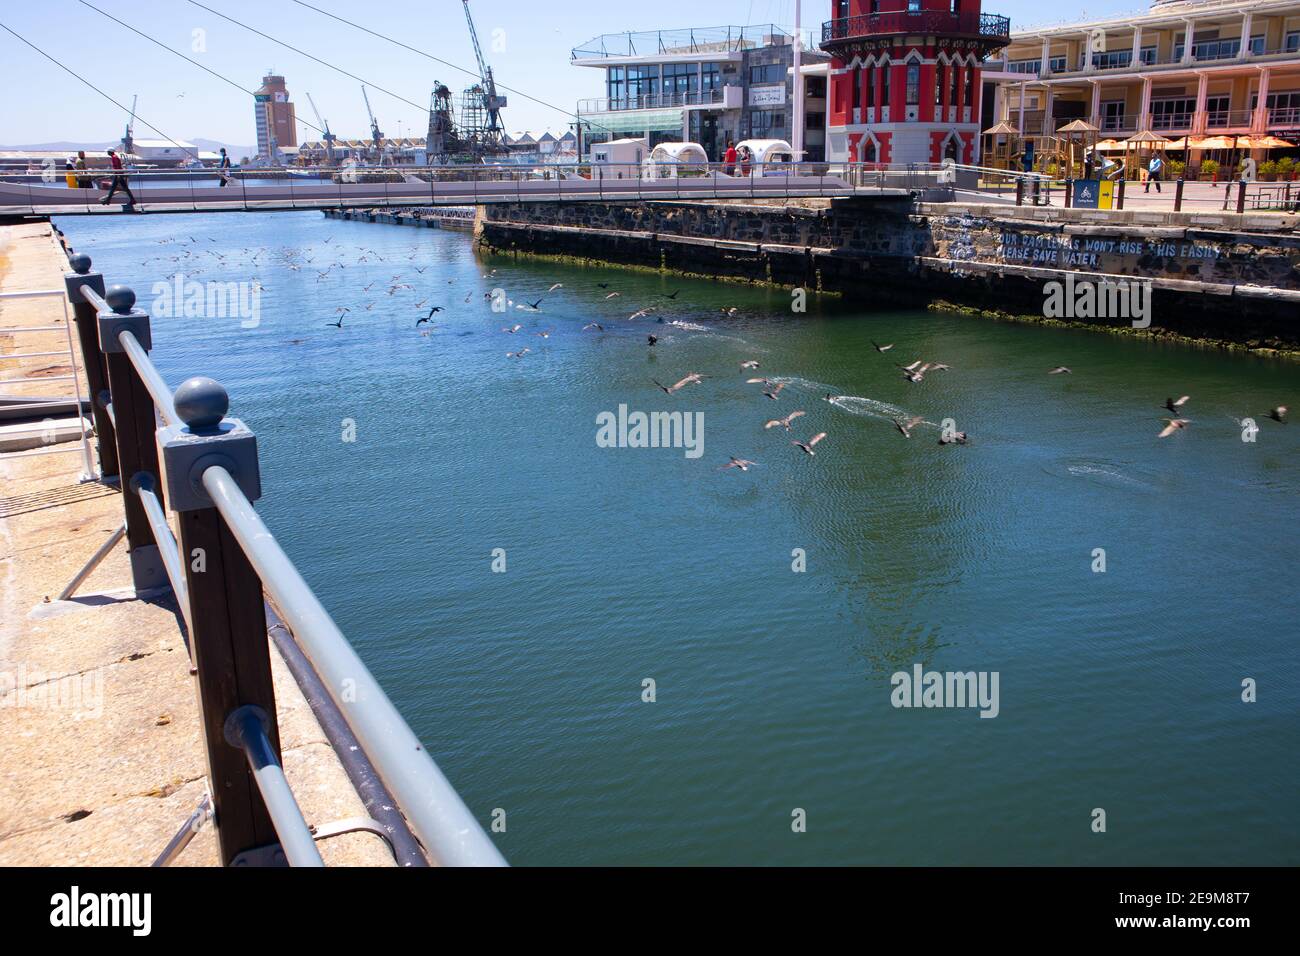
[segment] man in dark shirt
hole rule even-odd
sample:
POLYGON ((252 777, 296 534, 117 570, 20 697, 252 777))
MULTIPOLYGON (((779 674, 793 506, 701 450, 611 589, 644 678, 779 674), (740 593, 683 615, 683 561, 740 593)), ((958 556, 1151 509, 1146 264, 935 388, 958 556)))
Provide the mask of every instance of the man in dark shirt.
POLYGON ((108 155, 114 173, 108 194, 101 200, 101 204, 107 205, 119 190, 125 192, 129 206, 135 206, 136 200, 129 187, 126 176, 122 171, 124 167, 121 157, 114 150, 110 149, 108 155))

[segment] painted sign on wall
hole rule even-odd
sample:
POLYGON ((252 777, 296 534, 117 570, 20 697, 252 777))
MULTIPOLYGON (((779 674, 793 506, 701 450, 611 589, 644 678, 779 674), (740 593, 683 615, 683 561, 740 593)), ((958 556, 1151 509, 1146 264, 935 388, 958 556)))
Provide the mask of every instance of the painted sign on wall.
POLYGON ((773 86, 750 87, 749 92, 748 106, 776 106, 783 105, 786 101, 786 89, 785 84, 773 86))

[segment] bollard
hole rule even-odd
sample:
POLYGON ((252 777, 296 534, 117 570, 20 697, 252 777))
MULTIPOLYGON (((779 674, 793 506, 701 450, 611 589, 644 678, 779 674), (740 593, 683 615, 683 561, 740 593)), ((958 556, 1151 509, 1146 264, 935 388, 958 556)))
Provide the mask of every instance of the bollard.
MULTIPOLYGON (((154 403, 118 338, 122 331, 131 331, 146 351, 151 347, 149 315, 134 308, 135 294, 126 286, 114 285, 104 296, 110 310, 97 313, 98 347, 106 361, 109 392, 112 400, 119 474, 128 477, 140 472, 158 474, 158 459, 154 436, 156 420, 154 403)), ((123 480, 123 495, 126 518, 128 547, 134 587, 138 593, 168 585, 164 566, 146 514, 138 496, 128 491, 123 480)))
POLYGON ((261 496, 255 435, 238 420, 225 417, 229 400, 223 387, 208 378, 192 378, 178 386, 173 400, 182 424, 165 425, 157 430, 157 444, 162 462, 162 482, 171 509, 178 514, 178 545, 188 587, 192 625, 191 641, 220 854, 223 865, 256 865, 274 857, 278 844, 277 835, 244 751, 226 738, 226 721, 243 706, 259 707, 267 717, 267 736, 277 761, 280 753, 262 582, 203 486, 202 475, 211 466, 226 468, 250 502, 261 496))
POLYGON ((1065 189, 1064 208, 1072 208, 1073 180, 1071 179, 1067 179, 1065 185, 1065 189))
POLYGON ((1238 185, 1238 190, 1236 206, 1236 212, 1240 214, 1244 213, 1245 206, 1247 183, 1243 179, 1238 185))
POLYGON ((1175 187, 1174 212, 1181 212, 1185 180, 1181 176, 1176 182, 1175 187))
POLYGON ((1124 206, 1125 190, 1125 181, 1122 177, 1118 182, 1116 191, 1115 210, 1123 210, 1124 206))
POLYGON ((1017 178, 1016 183, 1016 191, 1015 206, 1022 206, 1024 202, 1024 180, 1021 178, 1017 178))
POLYGON ((108 392, 107 364, 100 348, 95 306, 83 297, 81 289, 86 286, 103 297, 105 289, 102 274, 91 271, 91 258, 83 253, 69 257, 73 273, 65 274, 65 286, 72 308, 92 410, 101 478, 115 477, 119 473, 115 430, 100 397, 108 392))

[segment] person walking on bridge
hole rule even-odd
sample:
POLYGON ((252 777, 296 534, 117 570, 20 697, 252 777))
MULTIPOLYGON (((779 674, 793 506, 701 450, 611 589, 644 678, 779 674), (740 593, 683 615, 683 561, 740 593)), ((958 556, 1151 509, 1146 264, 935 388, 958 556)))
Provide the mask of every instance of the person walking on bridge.
POLYGON ((724 166, 723 171, 724 175, 730 176, 734 174, 737 158, 737 152, 734 141, 729 141, 727 148, 724 154, 724 166))
POLYGON ((102 199, 100 204, 107 205, 119 190, 125 192, 128 200, 128 205, 132 207, 136 204, 136 200, 130 189, 124 170, 124 165, 120 155, 110 148, 107 152, 113 171, 112 180, 108 194, 102 199))
MULTIPOLYGON (((88 166, 84 150, 79 150, 74 165, 75 169, 80 173, 84 173, 88 171, 88 166)), ((91 180, 89 176, 82 175, 78 175, 77 179, 79 188, 91 188, 91 180)))
POLYGON ((218 167, 221 188, 229 185, 231 178, 229 174, 231 167, 231 162, 225 147, 220 148, 220 161, 218 167))
POLYGON ((1144 189, 1144 193, 1148 193, 1153 182, 1156 187, 1157 193, 1161 192, 1160 180, 1163 168, 1163 161, 1159 155, 1153 155, 1148 163, 1147 172, 1148 172, 1147 179, 1144 189))

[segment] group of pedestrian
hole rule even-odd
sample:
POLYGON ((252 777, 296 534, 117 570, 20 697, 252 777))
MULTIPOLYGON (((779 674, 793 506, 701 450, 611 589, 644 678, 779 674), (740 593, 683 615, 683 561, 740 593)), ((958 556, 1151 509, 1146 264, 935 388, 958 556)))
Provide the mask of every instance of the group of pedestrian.
MULTIPOLYGON (((121 155, 112 149, 108 149, 107 154, 112 172, 109 178, 108 192, 100 201, 100 205, 107 205, 118 192, 124 193, 130 206, 134 206, 137 201, 129 186, 128 178, 121 155)), ((68 157, 65 163, 65 181, 68 187, 87 189, 94 188, 94 179, 90 176, 85 151, 78 151, 76 158, 68 157)), ((226 149, 220 148, 220 160, 218 166, 218 174, 221 187, 229 185, 232 164, 226 149)))
POLYGON ((724 175, 734 175, 738 165, 742 176, 748 176, 753 158, 750 148, 742 143, 738 150, 733 140, 729 141, 728 146, 724 154, 724 175))

